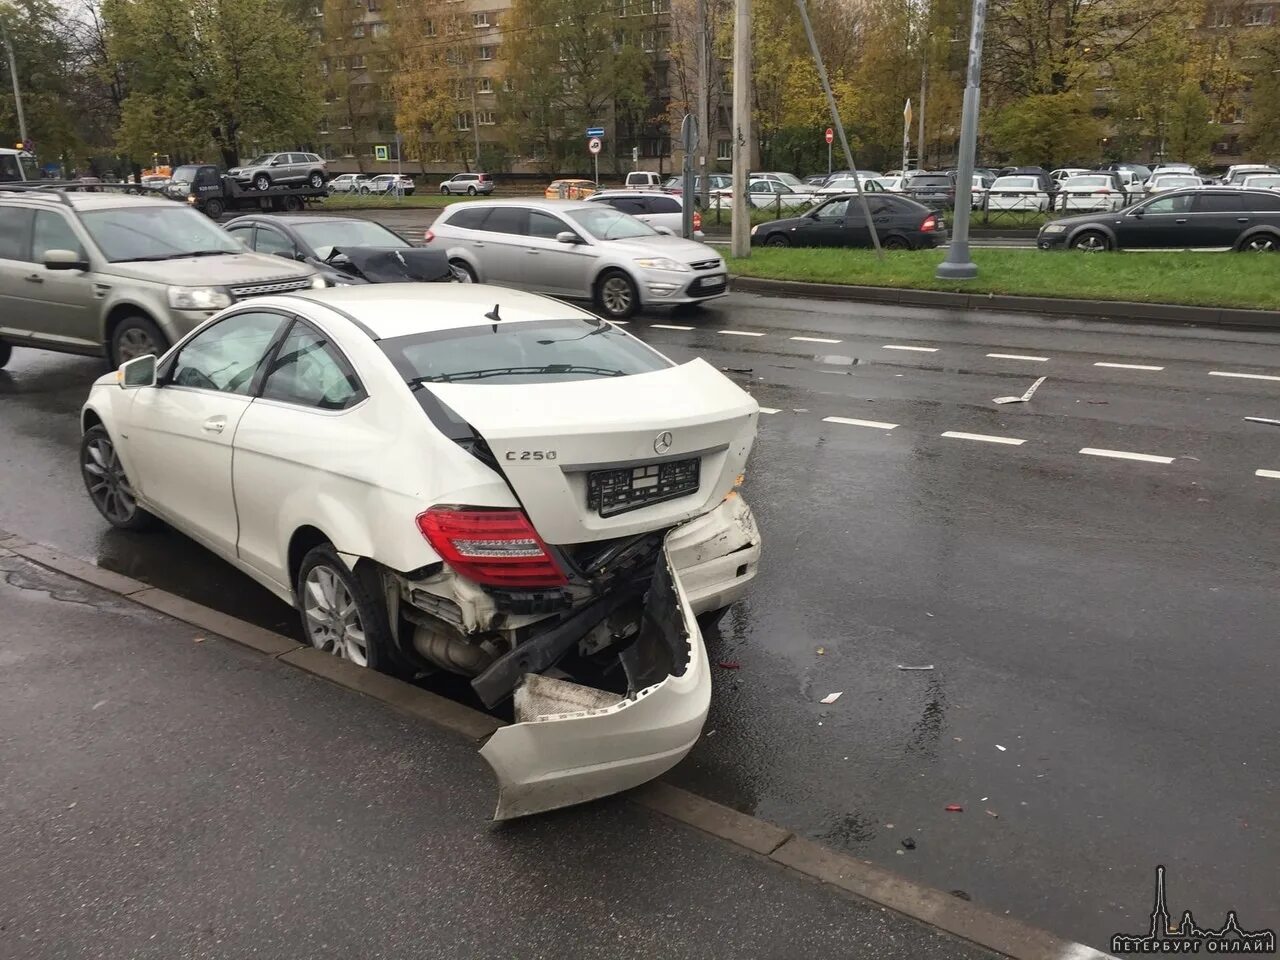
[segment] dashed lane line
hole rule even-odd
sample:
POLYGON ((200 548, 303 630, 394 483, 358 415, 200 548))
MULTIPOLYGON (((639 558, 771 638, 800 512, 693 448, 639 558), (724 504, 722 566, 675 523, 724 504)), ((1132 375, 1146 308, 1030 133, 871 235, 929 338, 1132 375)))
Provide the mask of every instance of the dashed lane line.
POLYGON ((884 344, 881 349, 915 352, 932 353, 938 352, 938 348, 923 347, 910 345, 884 344))
POLYGON ((940 435, 945 438, 960 439, 1015 446, 1021 446, 1026 440, 1014 438, 989 435, 985 435, 954 431, 947 431, 940 435))
POLYGON ((1272 381, 1280 381, 1280 376, 1222 371, 1210 371, 1209 376, 1272 381))
POLYGON ((1084 448, 1079 451, 1080 454, 1162 464, 1171 464, 1175 458, 1140 453, 1094 448, 1084 448))
POLYGON ((658 324, 650 324, 651 328, 680 331, 692 331, 695 327, 684 325, 658 324))
POLYGON ((1147 365, 1110 362, 1096 362, 1092 365, 1096 367, 1142 371, 1161 371, 1166 369, 1162 366, 1147 365))
POLYGON ((1280 479, 1280 471, 1263 469, 1259 469, 1255 471, 1255 476, 1274 479, 1280 479))
POLYGON ((834 423, 846 425, 864 427, 889 431, 897 428, 897 424, 882 422, 831 416, 823 418, 824 422, 834 423))
POLYGON ((1038 362, 1046 362, 1051 358, 1038 356, 1014 354, 994 353, 989 353, 985 355, 989 358, 1012 360, 1038 362))
POLYGON ((722 329, 717 332, 723 335, 750 337, 765 337, 767 334, 760 332, 745 331, 722 329))
POLYGON ((832 344, 837 344, 843 341, 836 339, 801 336, 793 336, 788 339, 793 341, 832 344))

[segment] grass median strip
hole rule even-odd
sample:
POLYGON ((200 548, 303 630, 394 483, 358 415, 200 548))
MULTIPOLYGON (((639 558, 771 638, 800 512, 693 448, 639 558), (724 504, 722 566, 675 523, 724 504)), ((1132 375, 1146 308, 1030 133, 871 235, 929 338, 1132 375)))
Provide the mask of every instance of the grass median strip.
POLYGON ((1032 249, 974 249, 971 256, 980 269, 978 278, 969 282, 936 280, 934 273, 944 256, 943 251, 889 251, 881 264, 871 250, 759 248, 748 258, 730 258, 727 265, 734 276, 793 281, 971 293, 1257 309, 1280 309, 1280 286, 1275 280, 1280 258, 1259 254, 1166 252, 1086 254, 1066 251, 1048 252, 1032 249))

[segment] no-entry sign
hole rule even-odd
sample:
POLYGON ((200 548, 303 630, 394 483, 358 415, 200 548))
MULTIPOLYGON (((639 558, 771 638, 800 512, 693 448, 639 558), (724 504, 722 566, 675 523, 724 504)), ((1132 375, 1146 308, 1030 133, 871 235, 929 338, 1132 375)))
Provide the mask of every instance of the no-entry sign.
POLYGON ((828 127, 825 132, 825 142, 829 145, 833 143, 834 137, 834 132, 832 128, 828 127))

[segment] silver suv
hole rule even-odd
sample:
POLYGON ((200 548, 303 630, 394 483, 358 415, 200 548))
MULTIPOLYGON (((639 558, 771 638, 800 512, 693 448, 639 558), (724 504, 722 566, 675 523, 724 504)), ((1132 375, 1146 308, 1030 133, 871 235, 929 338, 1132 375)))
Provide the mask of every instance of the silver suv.
POLYGON ((694 304, 722 296, 728 291, 725 262, 713 248, 675 236, 665 227, 654 228, 602 202, 533 200, 473 201, 449 205, 436 220, 428 234, 429 243, 446 249, 451 264, 465 271, 473 282, 494 283, 567 298, 591 300, 610 319, 625 319, 642 306, 694 304))
POLYGON ((75 193, 47 190, 0 190, 0 368, 8 361, 13 345, 108 357, 113 365, 150 353, 159 354, 218 310, 247 297, 324 286, 312 267, 276 256, 253 253, 197 211, 167 200, 108 193, 75 193))
POLYGON ((327 178, 327 163, 316 154, 297 152, 262 154, 248 163, 228 170, 228 175, 243 185, 252 185, 255 190, 266 190, 273 186, 290 185, 306 185, 314 189, 323 189, 327 178))

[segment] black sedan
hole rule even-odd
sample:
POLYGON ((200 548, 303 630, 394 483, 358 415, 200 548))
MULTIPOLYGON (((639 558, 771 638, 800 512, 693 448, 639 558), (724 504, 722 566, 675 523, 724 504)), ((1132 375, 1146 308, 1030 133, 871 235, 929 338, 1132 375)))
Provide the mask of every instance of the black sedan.
POLYGON ((1164 193, 1119 211, 1067 217, 1043 225, 1036 243, 1043 250, 1068 248, 1088 252, 1129 249, 1280 251, 1280 192, 1231 188, 1188 188, 1164 193))
POLYGON ((445 252, 416 248, 401 236, 378 223, 357 218, 254 214, 237 218, 224 225, 226 230, 256 252, 277 255, 312 265, 332 285, 413 281, 459 281, 463 279, 449 266, 445 252))
MULTIPOLYGON (((773 247, 871 247, 873 243, 861 204, 855 195, 842 195, 830 199, 801 216, 759 224, 752 229, 752 244, 773 247)), ((947 241, 947 231, 941 215, 911 199, 886 193, 866 194, 866 201, 881 244, 887 249, 905 250, 931 248, 947 241)))

